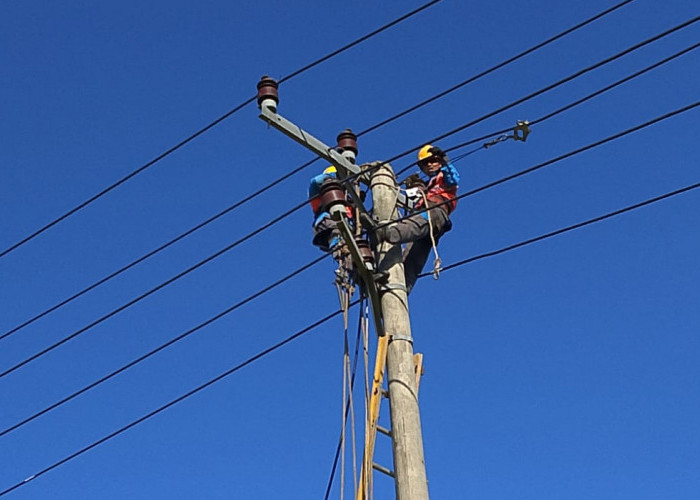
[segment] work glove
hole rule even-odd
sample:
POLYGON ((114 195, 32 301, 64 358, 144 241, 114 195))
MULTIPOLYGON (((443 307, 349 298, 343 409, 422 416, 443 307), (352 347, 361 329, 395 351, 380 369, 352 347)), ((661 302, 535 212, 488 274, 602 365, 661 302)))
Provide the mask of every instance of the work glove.
POLYGON ((422 180, 418 174, 412 174, 406 178, 404 182, 407 189, 416 188, 420 189, 425 190, 427 187, 426 183, 422 180))

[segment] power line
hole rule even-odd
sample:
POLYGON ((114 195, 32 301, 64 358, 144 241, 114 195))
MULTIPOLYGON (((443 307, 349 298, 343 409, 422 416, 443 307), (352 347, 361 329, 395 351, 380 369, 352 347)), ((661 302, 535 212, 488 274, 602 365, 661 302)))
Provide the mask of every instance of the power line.
MULTIPOLYGON (((427 141, 427 143, 431 143, 436 142, 450 136, 489 118, 538 96, 585 74, 600 67, 616 60, 647 45, 700 21, 700 15, 693 18, 663 32, 640 42, 616 54, 591 65, 576 72, 556 82, 527 95, 465 124, 427 141)), ((387 163, 407 155, 418 148, 415 148, 400 155, 384 162, 387 163)), ((404 171, 412 165, 399 172, 400 173, 404 171)))
MULTIPOLYGON (((162 245, 80 291, 65 299, 0 335, 0 341, 65 305, 160 252, 186 237, 239 207, 270 189, 279 183, 304 169, 320 159, 316 158, 298 167, 253 193, 162 245)), ((516 55, 476 75, 471 77, 457 85, 440 93, 369 128, 357 134, 359 136, 366 134, 444 96, 505 66, 573 32, 629 3, 634 0, 626 0, 618 4, 516 55)), ((484 139, 511 130, 507 129, 484 137, 484 139)), ((397 176, 412 166, 412 164, 402 171, 397 173, 397 176)), ((279 81, 290 79, 290 75, 279 81)), ((427 8, 428 3, 420 9, 427 8)), ((481 139, 476 139, 472 142, 477 142, 481 139)), ((412 150, 405 153, 409 154, 412 150)))
POLYGON ((65 299, 0 335, 0 340, 4 339, 54 311, 64 306, 83 295, 121 274, 160 252, 193 233, 211 223, 268 190, 278 183, 300 171, 320 159, 316 158, 291 171, 281 177, 275 181, 260 189, 183 233, 108 275, 69 297, 65 299))
POLYGON ((282 220, 307 204, 308 201, 304 201, 238 240, 167 280, 123 305, 115 309, 84 327, 72 333, 44 349, 32 355, 20 362, 0 373, 0 378, 2 378, 34 360, 44 355, 67 342, 87 331, 111 317, 121 312, 163 288, 218 257, 282 220))
MULTIPOLYGON (((614 61, 647 45, 700 21, 700 15, 665 31, 627 48, 616 54, 584 68, 568 76, 499 108, 429 140, 425 143, 433 143, 446 138, 527 101, 533 98, 543 94, 598 68, 614 61)), ((382 162, 382 164, 389 163, 406 156, 420 148, 411 149, 382 162)), ((415 162, 396 173, 397 175, 402 173, 417 163, 415 162)), ((495 134, 492 134, 487 137, 512 130, 511 127, 495 134)), ((463 144, 459 147, 475 142, 480 139, 476 139, 463 144)))
MULTIPOLYGON (((22 481, 0 492, 0 497, 5 495, 25 485, 50 471, 64 464, 107 441, 115 437, 186 399, 258 360, 278 349, 344 312, 341 309, 330 314, 272 346, 260 352, 252 357, 204 383, 162 406, 85 447, 39 471, 33 474, 22 481)), ((357 304, 360 300, 356 300, 349 305, 349 308, 357 304)))
MULTIPOLYGON (((242 242, 289 215, 306 204, 307 200, 237 242, 221 250, 199 263, 124 305, 114 310, 91 324, 46 348, 1 373, 0 378, 10 373, 59 346, 110 317, 127 308, 151 294, 217 257, 242 242)), ((700 20, 700 15, 662 33, 654 36, 600 62, 596 63, 538 91, 496 110, 440 136, 429 142, 433 142, 457 132, 522 102, 529 99, 596 68, 601 66, 680 29, 700 20)), ((646 123, 615 135, 598 142, 549 161, 464 194, 457 197, 459 199, 528 173, 548 165, 623 136, 679 113, 689 110, 697 105, 697 103, 680 110, 675 111, 646 123)), ((382 163, 386 163, 406 155, 415 150, 413 148, 382 163)))
MULTIPOLYGON (((590 225, 622 214, 687 192, 695 189, 700 188, 700 183, 696 183, 647 200, 608 213, 600 216, 547 233, 494 251, 481 254, 449 265, 442 268, 441 272, 448 271, 457 267, 490 257, 494 256, 544 240, 564 233, 590 225)), ((424 273, 418 276, 423 277, 431 275, 433 273, 424 273)))
POLYGON ((526 56, 581 28, 630 3, 635 0, 625 0, 562 32, 521 52, 518 54, 499 63, 492 67, 459 83, 452 87, 429 98, 412 107, 357 134, 358 136, 375 130, 426 105, 433 102, 438 99, 501 68, 526 56))
MULTIPOLYGON (((550 165, 597 147, 645 128, 672 117, 686 112, 700 106, 700 101, 696 102, 665 114, 643 123, 607 137, 580 148, 576 149, 526 169, 507 176, 474 189, 456 197, 455 200, 463 199, 514 179, 523 176, 550 165)), ((449 201, 432 204, 430 208, 416 211, 409 215, 377 225, 374 229, 386 226, 404 220, 433 208, 445 205, 453 201, 449 201)))
MULTIPOLYGON (((350 385, 351 390, 347 400, 344 415, 344 420, 343 425, 346 426, 349 412, 349 401, 353 396, 353 392, 359 351, 360 337, 362 330, 363 319, 365 319, 364 312, 364 302, 362 302, 365 297, 361 295, 360 312, 358 324, 358 329, 353 360, 353 366, 350 385)), ((343 432, 341 431, 335 453, 330 475, 325 494, 324 500, 327 500, 333 483, 338 462, 342 446, 343 432)))
POLYGON ((405 20, 439 2, 441 0, 433 0, 416 9, 372 32, 358 39, 312 63, 280 79, 278 83, 282 83, 315 66, 366 40, 405 20))
MULTIPOLYGON (((313 324, 301 330, 284 340, 250 358, 244 362, 201 385, 196 388, 112 433, 42 470, 1 492, 0 497, 28 483, 67 462, 111 439, 172 406, 259 359, 342 313, 342 309, 324 317, 313 324)), ((500 254, 588 225, 631 211, 695 189, 700 188, 700 182, 685 187, 606 214, 568 227, 564 228, 497 250, 466 259, 447 266, 442 270, 446 271, 482 259, 500 254)), ((351 307, 357 304, 359 299, 350 304, 351 307)), ((427 273, 420 276, 424 277, 432 273, 427 273)))
MULTIPOLYGON (((529 122, 530 127, 543 122, 549 119, 573 108, 625 83, 665 64, 700 47, 700 41, 683 49, 671 55, 625 77, 607 86, 571 103, 557 109, 543 116, 529 122)), ((450 147, 444 150, 447 152, 453 151, 502 134, 512 131, 512 128, 507 128, 450 147)), ((453 159, 454 162, 481 149, 488 147, 484 143, 483 145, 453 159)), ((417 163, 413 162, 396 174, 399 175, 417 163)))
MULTIPOLYGON (((196 269, 277 222, 283 219, 306 204, 306 200, 233 244, 221 250, 179 274, 104 316, 87 326, 75 332, 37 353, 29 357, 0 374, 1 378, 32 361, 56 348, 139 301, 196 269)), ((591 144, 555 158, 470 191, 455 198, 460 199, 477 193, 544 167, 606 143, 644 128, 658 122, 687 111, 700 105, 700 101, 675 111, 674 111, 591 144)), ((406 219, 411 216, 407 216, 398 220, 406 219)))
POLYGON ((576 72, 571 75, 513 102, 494 111, 475 121, 467 123, 433 139, 428 142, 434 142, 454 134, 471 126, 479 121, 483 120, 540 95, 598 68, 622 57, 643 47, 700 21, 700 15, 693 18, 665 31, 632 46, 616 54, 576 72))
MULTIPOLYGON (((256 101, 256 96, 247 99, 215 120, 148 162, 75 207, 11 246, 0 253, 0 258, 6 255, 87 206, 171 154, 211 129, 251 103, 256 101)), ((340 48, 301 68, 280 79, 280 82, 286 81, 347 50, 405 20, 439 2, 441 0, 433 0, 420 7, 340 48)))
POLYGON ((119 374, 142 362, 161 351, 209 325, 271 290, 318 263, 328 257, 331 254, 325 254, 308 263, 282 278, 253 294, 214 316, 157 347, 95 381, 65 397, 57 402, 39 411, 17 423, 7 428, 0 431, 0 437, 5 435, 17 429, 43 415, 53 410, 105 382, 119 374))

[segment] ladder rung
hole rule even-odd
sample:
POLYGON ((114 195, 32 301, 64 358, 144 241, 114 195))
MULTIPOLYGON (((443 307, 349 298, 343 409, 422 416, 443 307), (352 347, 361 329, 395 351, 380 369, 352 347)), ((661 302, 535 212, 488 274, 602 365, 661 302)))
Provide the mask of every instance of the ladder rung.
POLYGON ((377 428, 377 431, 387 436, 392 437, 391 431, 390 430, 378 425, 377 424, 376 430, 377 428))
POLYGON ((372 467, 376 470, 385 474, 391 477, 395 477, 395 476, 394 472, 389 469, 378 464, 373 462, 372 467))

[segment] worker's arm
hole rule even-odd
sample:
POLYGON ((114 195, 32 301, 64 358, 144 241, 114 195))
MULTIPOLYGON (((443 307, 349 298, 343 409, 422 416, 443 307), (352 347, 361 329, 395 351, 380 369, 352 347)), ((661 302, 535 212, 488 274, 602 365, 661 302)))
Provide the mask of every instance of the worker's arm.
POLYGON ((443 172, 443 177, 446 187, 454 187, 458 185, 460 180, 459 174, 455 167, 449 162, 441 167, 441 171, 443 172))

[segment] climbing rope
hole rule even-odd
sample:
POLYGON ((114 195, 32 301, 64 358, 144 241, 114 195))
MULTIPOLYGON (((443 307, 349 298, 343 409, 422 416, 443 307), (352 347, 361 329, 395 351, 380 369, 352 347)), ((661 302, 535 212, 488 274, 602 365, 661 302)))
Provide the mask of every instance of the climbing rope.
MULTIPOLYGON (((429 209, 426 211, 429 227, 429 231, 433 250, 435 257, 433 268, 433 276, 435 280, 439 280, 439 275, 441 268, 441 260, 438 253, 437 249, 437 245, 434 234, 431 214, 429 209)), ((425 193, 423 190, 419 190, 421 195, 425 206, 427 209, 429 207, 427 198, 425 193)))

